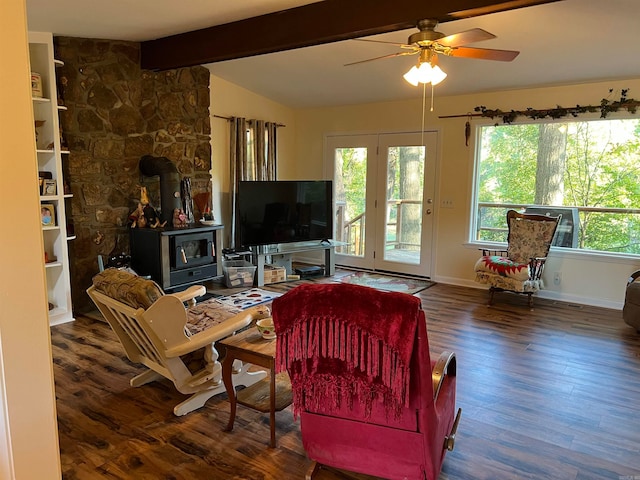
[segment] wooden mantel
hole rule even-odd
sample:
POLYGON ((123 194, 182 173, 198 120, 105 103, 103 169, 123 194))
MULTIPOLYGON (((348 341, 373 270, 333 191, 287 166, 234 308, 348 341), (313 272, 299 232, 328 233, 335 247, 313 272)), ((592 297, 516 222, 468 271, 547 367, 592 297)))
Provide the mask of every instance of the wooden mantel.
POLYGON ((443 22, 554 2, 559 0, 336 0, 323 0, 315 3, 212 27, 142 42, 141 61, 143 69, 164 70, 210 63, 351 39, 415 27, 418 20, 430 18, 443 22))

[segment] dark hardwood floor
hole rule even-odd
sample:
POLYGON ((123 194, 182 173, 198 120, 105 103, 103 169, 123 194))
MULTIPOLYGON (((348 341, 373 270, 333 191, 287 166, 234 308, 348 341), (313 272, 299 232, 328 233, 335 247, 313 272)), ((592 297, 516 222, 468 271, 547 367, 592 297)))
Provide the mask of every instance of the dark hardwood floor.
MULTIPOLYGON (((487 292, 439 284, 419 293, 427 315, 431 351, 437 355, 443 348, 455 351, 458 357, 457 404, 464 409, 454 451, 447 454, 440 480, 487 479, 640 480, 640 335, 623 323, 620 311, 536 299, 533 311, 528 309, 525 297, 498 293, 495 307, 486 306, 487 292)), ((105 478, 119 479, 278 480, 303 478, 309 464, 301 444, 299 429, 289 409, 277 414, 277 449, 268 448, 269 432, 268 416, 239 406, 233 433, 223 433, 230 413, 226 394, 211 399, 204 408, 182 417, 174 417, 172 408, 182 397, 167 380, 132 389, 127 382, 142 369, 127 361, 119 344, 106 324, 81 316, 75 322, 51 328, 62 469, 65 480, 105 478)), ((324 470, 319 478, 332 479, 372 478, 324 470)), ((272 286, 280 290, 292 288, 290 283, 272 286)))

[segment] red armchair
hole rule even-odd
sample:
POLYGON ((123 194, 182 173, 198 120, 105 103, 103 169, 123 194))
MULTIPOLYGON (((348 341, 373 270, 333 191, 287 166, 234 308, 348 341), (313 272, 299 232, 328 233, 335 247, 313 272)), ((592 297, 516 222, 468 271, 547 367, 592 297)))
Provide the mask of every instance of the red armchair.
POLYGON ((300 416, 302 440, 307 455, 314 461, 306 477, 311 479, 320 464, 351 471, 393 479, 437 479, 447 450, 453 449, 460 411, 455 416, 456 358, 452 352, 443 352, 436 362, 430 359, 425 317, 419 298, 406 294, 379 291, 366 287, 344 284, 304 284, 273 301, 272 313, 278 338, 276 361, 278 370, 287 370, 292 382, 294 415, 300 416))

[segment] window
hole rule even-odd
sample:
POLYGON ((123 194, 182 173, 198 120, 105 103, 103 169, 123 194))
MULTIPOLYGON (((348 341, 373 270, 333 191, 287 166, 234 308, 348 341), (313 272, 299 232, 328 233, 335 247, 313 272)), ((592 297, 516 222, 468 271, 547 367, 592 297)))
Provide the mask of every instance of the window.
POLYGON ((555 215, 562 213, 562 219, 553 245, 557 247, 640 255, 640 120, 634 119, 537 123, 478 127, 479 144, 476 155, 475 206, 471 241, 479 242, 507 242, 506 210, 512 209, 555 215))

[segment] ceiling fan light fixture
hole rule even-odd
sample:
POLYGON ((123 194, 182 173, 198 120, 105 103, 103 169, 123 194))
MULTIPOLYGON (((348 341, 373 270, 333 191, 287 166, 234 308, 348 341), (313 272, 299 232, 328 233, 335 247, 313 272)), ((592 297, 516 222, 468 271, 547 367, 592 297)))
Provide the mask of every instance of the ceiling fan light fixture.
POLYGON ((440 83, 447 77, 447 73, 446 73, 437 65, 436 65, 432 67, 431 74, 431 81, 432 85, 436 85, 440 83))
POLYGON ((437 85, 445 79, 448 75, 437 65, 433 66, 427 62, 423 62, 418 67, 414 66, 402 77, 409 83, 414 86, 418 86, 418 83, 437 85))
POLYGON ((414 86, 417 86, 419 82, 418 75, 419 75, 417 66, 413 66, 410 70, 403 75, 403 78, 409 83, 414 86))

